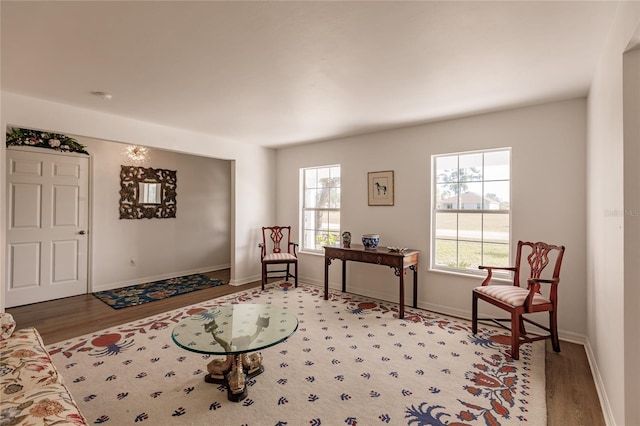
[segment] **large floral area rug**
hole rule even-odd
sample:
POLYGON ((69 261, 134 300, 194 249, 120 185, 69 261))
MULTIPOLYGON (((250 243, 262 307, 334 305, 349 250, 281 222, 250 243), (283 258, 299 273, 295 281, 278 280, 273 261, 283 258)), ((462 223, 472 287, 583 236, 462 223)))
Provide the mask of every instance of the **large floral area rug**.
POLYGON ((115 309, 119 309, 131 306, 138 305, 190 292, 226 284, 221 280, 211 278, 203 274, 194 274, 185 276, 173 278, 120 288, 112 290, 107 290, 94 293, 94 296, 115 309))
POLYGON ((92 424, 123 425, 352 425, 495 425, 546 424, 544 361, 544 342, 522 346, 520 361, 514 361, 508 354, 497 329, 487 327, 472 335, 469 322, 416 309, 408 309, 404 319, 397 319, 397 305, 343 293, 332 293, 328 301, 323 300, 323 289, 302 284, 297 289, 274 286, 234 294, 49 346, 48 350, 84 414, 92 424), (229 402, 224 386, 205 382, 206 364, 214 358, 180 349, 172 341, 171 332, 178 322, 187 316, 224 303, 248 303, 273 304, 288 310, 299 318, 299 328, 287 341, 262 351, 265 371, 249 381, 248 396, 239 402, 229 402))

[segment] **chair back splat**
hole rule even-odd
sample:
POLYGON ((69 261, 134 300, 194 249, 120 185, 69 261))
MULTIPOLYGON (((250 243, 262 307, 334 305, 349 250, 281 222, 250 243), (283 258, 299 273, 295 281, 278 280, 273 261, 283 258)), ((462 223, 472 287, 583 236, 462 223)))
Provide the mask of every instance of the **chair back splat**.
POLYGON ((488 320, 511 331, 511 355, 513 359, 519 359, 519 344, 550 338, 555 352, 560 352, 560 347, 557 329, 557 288, 560 281, 560 271, 565 247, 539 242, 527 242, 519 241, 517 246, 516 261, 515 265, 507 267, 487 266, 479 266, 479 269, 487 270, 487 276, 479 287, 474 288, 472 292, 472 331, 476 335, 478 321, 488 320), (510 318, 478 318, 478 300, 482 300, 510 313, 510 318), (513 285, 492 285, 492 273, 497 270, 513 272, 513 285), (549 326, 537 323, 524 315, 537 312, 549 312, 549 326), (546 333, 528 335, 524 323, 528 322, 546 333), (552 273, 547 279, 543 277, 547 266, 552 262, 554 266, 552 273), (527 289, 520 286, 520 275, 527 276, 527 289), (543 294, 541 285, 548 285, 548 291, 543 294), (501 322, 510 322, 510 326, 506 326, 501 322), (526 261, 522 261, 525 255, 526 261))
POLYGON ((262 291, 269 278, 284 278, 287 282, 290 277, 295 279, 295 287, 298 287, 298 265, 297 250, 298 244, 291 241, 291 226, 270 226, 266 227, 262 227, 262 242, 258 244, 261 250, 262 276, 262 291), (293 265, 295 270, 295 274, 291 273, 290 266, 293 265), (275 267, 285 269, 270 269, 271 265, 278 265, 275 267))

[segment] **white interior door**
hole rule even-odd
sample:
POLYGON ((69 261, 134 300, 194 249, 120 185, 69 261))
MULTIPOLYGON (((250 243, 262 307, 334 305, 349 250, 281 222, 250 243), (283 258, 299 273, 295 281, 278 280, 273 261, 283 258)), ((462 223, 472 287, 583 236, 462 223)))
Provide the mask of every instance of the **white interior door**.
POLYGON ((88 217, 88 157, 77 154, 44 153, 18 149, 7 149, 7 252, 6 307, 10 307, 87 293, 88 245, 87 235, 88 217))

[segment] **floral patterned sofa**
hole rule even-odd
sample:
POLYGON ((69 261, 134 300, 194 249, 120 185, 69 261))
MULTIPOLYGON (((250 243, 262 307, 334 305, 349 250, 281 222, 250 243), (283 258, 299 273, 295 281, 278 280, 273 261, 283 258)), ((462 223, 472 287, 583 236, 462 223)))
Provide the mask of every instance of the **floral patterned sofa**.
POLYGON ((25 426, 54 425, 84 425, 88 424, 65 385, 45 348, 41 337, 35 328, 15 329, 15 323, 10 314, 0 312, 0 425, 21 425, 25 426))

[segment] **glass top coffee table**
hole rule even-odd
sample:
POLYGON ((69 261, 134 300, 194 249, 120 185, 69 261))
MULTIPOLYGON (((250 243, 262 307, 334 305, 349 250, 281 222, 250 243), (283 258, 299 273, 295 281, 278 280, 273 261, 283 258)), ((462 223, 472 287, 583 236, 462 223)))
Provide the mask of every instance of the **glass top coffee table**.
POLYGON ((207 383, 223 384, 227 387, 228 399, 237 402, 247 397, 246 380, 256 376, 264 371, 262 354, 257 351, 276 345, 284 341, 294 333, 298 326, 298 318, 286 310, 275 306, 263 304, 235 304, 231 305, 222 305, 196 313, 178 323, 172 332, 172 339, 179 347, 192 352, 215 355, 226 355, 225 358, 215 359, 207 365, 208 374, 204 377, 207 383))

